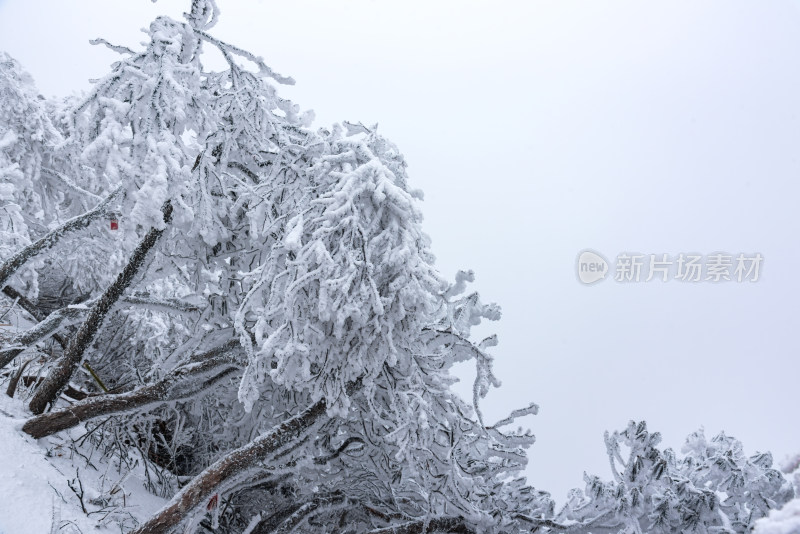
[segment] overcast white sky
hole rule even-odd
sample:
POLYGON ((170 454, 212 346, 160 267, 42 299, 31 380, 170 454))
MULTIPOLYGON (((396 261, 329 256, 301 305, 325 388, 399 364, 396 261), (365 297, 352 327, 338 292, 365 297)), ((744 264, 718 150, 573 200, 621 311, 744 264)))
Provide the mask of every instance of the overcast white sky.
MULTIPOLYGON (((609 478, 602 431, 623 428, 629 419, 642 419, 664 435, 665 444, 679 449, 686 435, 704 425, 708 435, 724 430, 742 440, 747 451, 772 450, 777 460, 800 450, 800 426, 797 421, 800 327, 800 211, 800 5, 799 1, 700 0, 642 1, 316 0, 268 1, 220 0, 222 16, 216 35, 263 56, 276 71, 295 77, 298 85, 281 91, 306 109, 315 109, 318 126, 344 120, 374 124, 406 154, 413 186, 425 190, 426 226, 443 272, 474 268, 482 298, 502 304, 505 318, 491 327, 500 336, 495 369, 505 386, 490 395, 485 412, 490 420, 533 400, 541 405, 540 415, 527 421, 539 439, 530 452, 529 481, 562 502, 568 488, 582 486, 583 470, 609 478), (613 261, 619 253, 761 253, 765 259, 758 283, 620 283, 610 280, 583 287, 575 277, 575 255, 589 247, 613 261)), ((138 31, 158 14, 180 15, 190 0, 0 0, 0 46, 24 64, 47 97, 87 89, 89 78, 102 76, 115 57, 104 48, 89 46, 88 39, 101 36, 119 44, 134 45, 144 38, 138 31)))

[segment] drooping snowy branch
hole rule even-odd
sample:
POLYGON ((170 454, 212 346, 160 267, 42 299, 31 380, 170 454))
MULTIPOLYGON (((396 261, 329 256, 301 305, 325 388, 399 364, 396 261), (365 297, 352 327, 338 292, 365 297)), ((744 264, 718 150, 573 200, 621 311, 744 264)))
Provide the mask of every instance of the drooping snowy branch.
POLYGON ((85 304, 76 306, 69 306, 56 311, 47 316, 43 321, 11 338, 0 350, 0 369, 4 368, 10 362, 25 349, 47 337, 52 335, 65 325, 72 324, 85 317, 89 310, 85 304))
POLYGON ((86 227, 100 217, 106 215, 109 204, 120 194, 121 189, 117 189, 107 196, 93 209, 81 215, 74 217, 36 241, 22 249, 0 265, 0 285, 4 285, 10 276, 30 259, 55 245, 67 234, 86 227))

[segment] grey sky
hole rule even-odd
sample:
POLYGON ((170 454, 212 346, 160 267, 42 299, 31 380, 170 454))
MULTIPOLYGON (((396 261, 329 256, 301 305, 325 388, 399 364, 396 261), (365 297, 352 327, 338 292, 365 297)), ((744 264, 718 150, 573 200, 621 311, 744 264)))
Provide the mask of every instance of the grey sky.
MULTIPOLYGON (((797 2, 728 0, 630 1, 498 1, 296 0, 285 2, 219 0, 223 15, 215 34, 261 55, 276 71, 293 76, 298 84, 281 92, 316 112, 319 126, 342 120, 376 123, 406 154, 413 186, 425 190, 426 231, 432 236, 441 271, 451 276, 458 268, 474 268, 482 298, 502 304, 504 320, 481 330, 499 334, 495 370, 505 385, 485 403, 488 420, 533 400, 541 405, 540 415, 527 421, 539 439, 530 452, 529 481, 562 501, 568 488, 582 485, 583 469, 609 478, 602 431, 623 428, 629 419, 646 419, 651 429, 662 431, 667 445, 679 448, 686 435, 704 425, 709 435, 723 429, 742 440, 747 451, 772 450, 777 459, 800 450, 800 426, 792 422, 798 399, 800 263, 798 199, 800 168, 800 13, 797 2), (575 278, 575 256, 581 249, 594 248, 613 261, 618 253, 759 252, 765 257, 761 280, 753 284, 617 283, 610 280, 585 288, 575 278)), ((115 55, 86 41, 98 35, 127 46, 143 40, 138 30, 158 14, 179 15, 190 2, 133 0, 0 0, 0 46, 25 64, 47 96, 87 88, 87 78, 103 76, 115 55)))

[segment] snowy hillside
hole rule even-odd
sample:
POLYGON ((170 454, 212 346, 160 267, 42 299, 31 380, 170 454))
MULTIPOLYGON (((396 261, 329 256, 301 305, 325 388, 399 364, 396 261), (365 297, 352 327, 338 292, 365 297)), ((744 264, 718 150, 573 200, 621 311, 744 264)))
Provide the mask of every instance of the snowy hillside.
POLYGON ((132 528, 163 506, 164 500, 146 491, 144 487, 146 476, 140 465, 133 458, 131 465, 125 466, 104 457, 91 444, 83 427, 54 437, 34 440, 18 430, 26 416, 22 403, 0 394, 0 474, 0 534, 95 533, 117 533, 132 528))

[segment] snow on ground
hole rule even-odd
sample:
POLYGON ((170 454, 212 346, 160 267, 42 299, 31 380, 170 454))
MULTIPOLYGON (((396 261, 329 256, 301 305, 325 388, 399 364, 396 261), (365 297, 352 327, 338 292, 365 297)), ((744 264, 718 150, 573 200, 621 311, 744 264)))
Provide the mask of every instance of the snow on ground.
POLYGON ((166 501, 146 491, 144 484, 145 477, 141 461, 132 469, 110 462, 86 442, 76 446, 74 441, 86 432, 81 428, 49 438, 34 440, 21 432, 20 427, 30 414, 21 402, 0 394, 0 534, 36 534, 119 533, 129 530, 161 508, 166 501), (83 508, 79 497, 82 492, 83 508))

